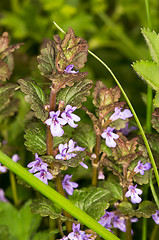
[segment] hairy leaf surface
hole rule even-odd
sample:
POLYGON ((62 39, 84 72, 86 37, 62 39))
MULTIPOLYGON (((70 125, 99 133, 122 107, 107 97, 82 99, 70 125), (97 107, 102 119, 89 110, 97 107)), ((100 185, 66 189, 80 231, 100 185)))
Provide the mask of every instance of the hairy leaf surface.
POLYGON ((48 104, 49 101, 48 96, 40 87, 34 80, 25 80, 21 79, 17 81, 21 86, 20 88, 22 92, 23 92, 26 94, 25 99, 27 103, 28 101, 31 105, 31 109, 34 110, 36 117, 44 121, 47 119, 48 115, 48 113, 44 108, 45 105, 48 104))
POLYGON ((101 188, 89 187, 91 188, 86 188, 79 190, 76 189, 73 194, 73 195, 68 198, 78 207, 84 211, 96 220, 99 220, 102 215, 103 217, 104 213, 104 209, 107 209, 109 206, 109 202, 111 199, 111 195, 110 191, 101 188))
POLYGON ((89 91, 92 86, 93 82, 92 81, 88 79, 83 79, 85 80, 77 82, 71 87, 66 87, 58 92, 57 99, 57 104, 60 100, 64 101, 65 105, 65 106, 69 104, 69 105, 79 107, 77 108, 81 107, 82 102, 85 102, 87 100, 86 96, 90 94, 90 91, 89 91))

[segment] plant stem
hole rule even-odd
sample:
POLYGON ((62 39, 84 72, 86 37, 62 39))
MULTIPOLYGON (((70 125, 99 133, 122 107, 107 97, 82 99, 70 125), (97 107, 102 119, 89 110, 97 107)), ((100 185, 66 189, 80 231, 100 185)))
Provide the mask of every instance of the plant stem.
MULTIPOLYGON (((49 228, 50 232, 54 230, 56 225, 55 223, 55 219, 53 219, 49 218, 49 228)), ((55 234, 52 235, 51 234, 49 240, 57 240, 55 238, 55 234)))
MULTIPOLYGON (((46 139, 47 150, 47 154, 50 155, 54 156, 54 150, 53 141, 53 137, 50 130, 50 129, 49 125, 47 128, 46 139)), ((56 90, 55 92, 53 85, 51 88, 50 98, 49 107, 50 112, 51 111, 55 111, 56 107, 56 90)), ((60 176, 58 175, 55 180, 56 188, 59 193, 65 197, 65 193, 63 188, 62 185, 60 176)), ((66 222, 66 228, 68 233, 71 232, 72 228, 72 226, 71 222, 67 221, 66 222)), ((64 210, 63 211, 64 216, 69 217, 67 218, 72 218, 71 215, 64 210)), ((59 221, 58 224, 59 230, 62 228, 59 225, 59 221)), ((51 240, 53 240, 52 238, 51 240)))
POLYGON ((151 131, 151 123, 152 109, 152 88, 149 86, 147 86, 147 106, 146 121, 146 129, 147 133, 150 133, 151 131))
MULTIPOLYGON (((65 193, 63 188, 62 185, 60 176, 58 175, 55 180, 56 188, 59 193, 63 196, 65 197, 65 193)), ((72 224, 71 222, 67 220, 66 223, 67 234, 68 232, 69 234, 72 230, 72 224)), ((70 219, 73 217, 69 214, 69 213, 64 210, 63 211, 64 216, 70 219)))
POLYGON ((159 229, 159 225, 155 224, 155 225, 152 232, 150 240, 154 240, 157 239, 157 233, 159 229))
POLYGON ((19 203, 17 191, 16 182, 14 173, 10 171, 9 173, 11 186, 13 197, 13 199, 15 207, 18 207, 19 203))
POLYGON ((98 172, 98 163, 99 159, 100 147, 101 138, 100 135, 96 135, 96 139, 95 152, 96 157, 93 161, 92 168, 92 186, 97 186, 98 172))

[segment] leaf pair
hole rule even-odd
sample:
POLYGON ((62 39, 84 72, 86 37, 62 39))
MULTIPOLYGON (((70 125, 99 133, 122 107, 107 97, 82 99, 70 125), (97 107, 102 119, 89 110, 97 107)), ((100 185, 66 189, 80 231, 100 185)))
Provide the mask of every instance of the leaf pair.
POLYGON ((155 31, 151 31, 148 29, 143 28, 142 31, 142 33, 144 36, 152 56, 153 61, 143 61, 143 60, 135 62, 132 66, 133 66, 134 70, 138 73, 140 77, 144 80, 156 91, 156 95, 154 101, 154 105, 157 107, 159 107, 159 36, 155 31))

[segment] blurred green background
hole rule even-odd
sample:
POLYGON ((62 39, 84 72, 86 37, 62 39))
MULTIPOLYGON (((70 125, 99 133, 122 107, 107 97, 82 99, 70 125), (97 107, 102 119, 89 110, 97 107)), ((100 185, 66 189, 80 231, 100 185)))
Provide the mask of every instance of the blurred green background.
MULTIPOLYGON (((134 106, 142 122, 144 123, 146 104, 146 85, 135 73, 131 66, 131 62, 141 59, 150 59, 146 44, 142 35, 140 28, 148 26, 145 5, 145 0, 89 0, 87 1, 81 0, 0 0, 0 31, 1 35, 5 31, 9 32, 11 44, 21 42, 25 43, 15 54, 15 66, 14 73, 10 81, 16 81, 20 78, 29 77, 40 82, 41 77, 37 65, 36 55, 39 55, 41 43, 48 38, 52 39, 53 35, 58 34, 63 38, 63 33, 62 35, 52 22, 54 21, 67 33, 68 27, 72 27, 76 35, 82 37, 88 41, 91 52, 92 51, 105 61, 115 74, 125 90, 134 106)), ((101 80, 109 87, 114 86, 115 82, 103 66, 95 59, 89 55, 85 70, 89 72, 88 77, 94 81, 101 80)), ((153 29, 158 32, 159 0, 150 0, 150 11, 153 29)))

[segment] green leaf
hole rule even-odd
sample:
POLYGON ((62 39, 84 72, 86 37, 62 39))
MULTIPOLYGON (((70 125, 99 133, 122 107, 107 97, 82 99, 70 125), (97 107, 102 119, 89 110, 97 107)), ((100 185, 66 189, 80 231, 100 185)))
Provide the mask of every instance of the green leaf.
POLYGON ((89 124, 80 124, 76 129, 74 133, 74 140, 77 141, 78 145, 82 147, 86 147, 88 152, 89 151, 92 152, 95 145, 96 140, 96 136, 94 131, 93 126, 92 126, 89 124))
POLYGON ((139 205, 139 207, 135 212, 135 216, 138 218, 142 217, 147 218, 151 217, 152 214, 156 214, 155 213, 157 209, 156 205, 152 202, 147 200, 144 200, 146 201, 142 201, 139 205))
POLYGON ((151 123, 152 121, 152 126, 159 134, 159 108, 155 108, 155 110, 152 114, 152 118, 151 123))
POLYGON ((52 219, 56 219, 58 218, 63 221, 67 220, 67 218, 62 215, 62 209, 58 208, 52 201, 43 197, 44 198, 40 198, 33 201, 31 205, 31 210, 33 213, 40 214, 40 216, 45 217, 49 216, 52 219))
POLYGON ((41 218, 40 216, 36 215, 31 213, 30 209, 30 205, 31 201, 29 201, 19 210, 17 210, 14 206, 7 202, 0 202, 0 225, 2 225, 7 226, 9 231, 9 235, 11 235, 13 239, 21 239, 26 240, 30 239, 32 235, 38 228, 40 224, 41 218))
POLYGON ((138 61, 134 63, 132 64, 134 65, 132 65, 134 69, 139 75, 139 76, 147 82, 154 90, 159 91, 159 80, 158 82, 159 76, 159 66, 156 62, 150 61, 144 61, 140 60, 142 61, 138 61))
POLYGON ((118 206, 119 213, 121 213, 123 215, 133 216, 134 212, 133 208, 131 203, 123 201, 124 202, 121 202, 118 206))
POLYGON ((82 210, 84 211, 96 220, 99 220, 102 215, 103 217, 104 213, 104 209, 107 209, 109 206, 109 201, 112 199, 110 191, 100 188, 91 187, 89 188, 84 188, 80 190, 75 190, 72 196, 69 197, 70 200, 78 207, 82 210))
POLYGON ((155 62, 159 62, 159 34, 158 34, 154 31, 149 30, 151 29, 142 28, 141 31, 144 36, 146 41, 151 53, 152 58, 155 62))
POLYGON ((28 101, 31 105, 31 109, 35 111, 35 113, 36 117, 44 121, 48 118, 48 113, 44 108, 45 105, 48 104, 49 101, 48 96, 38 85, 34 80, 25 80, 21 79, 17 81, 21 86, 20 88, 22 92, 23 92, 26 94, 25 99, 27 103, 28 101))
POLYGON ((56 44, 57 53, 56 60, 56 67, 59 72, 62 72, 68 65, 73 64, 76 70, 80 69, 84 67, 84 63, 87 61, 88 47, 88 42, 80 37, 76 37, 73 30, 70 27, 68 31, 68 33, 64 35, 66 36, 62 42, 58 35, 54 36, 54 37, 56 44))
POLYGON ((65 106, 69 104, 69 105, 79 107, 77 108, 81 107, 81 103, 86 101, 87 100, 86 96, 90 94, 90 91, 89 91, 92 86, 93 82, 92 81, 88 79, 84 79, 83 81, 77 82, 71 87, 65 87, 65 88, 60 90, 57 95, 57 105, 61 99, 63 102, 64 100, 65 106))
POLYGON ((77 151, 73 152, 74 153, 78 154, 77 155, 69 160, 57 159, 55 159, 52 155, 42 156, 41 155, 42 160, 43 160, 48 163, 59 163, 61 165, 69 167, 77 167, 80 162, 82 162, 82 159, 85 157, 86 153, 84 151, 80 152, 81 151, 75 152, 77 151))
POLYGON ((41 51, 41 55, 37 57, 39 63, 38 67, 42 75, 46 76, 47 75, 52 75, 55 71, 56 73, 55 60, 55 45, 53 41, 49 41, 47 44, 47 47, 42 49, 41 51))
POLYGON ((119 87, 117 86, 113 88, 108 89, 104 84, 103 82, 99 81, 98 81, 95 86, 93 94, 92 94, 94 98, 93 103, 96 107, 100 107, 101 109, 109 105, 119 101, 120 95, 121 94, 120 91, 119 87))
POLYGON ((5 116, 4 117, 12 116, 16 113, 14 112, 18 112, 19 103, 18 99, 12 99, 8 105, 3 109, 0 111, 1 115, 5 116))
POLYGON ((5 79, 9 79, 11 74, 11 73, 7 64, 7 63, 4 62, 0 60, 0 80, 5 81, 7 80, 5 79))
POLYGON ((128 119, 124 120, 122 119, 118 119, 116 120, 112 122, 111 121, 110 127, 113 127, 111 128, 115 127, 115 130, 119 130, 125 128, 126 124, 129 120, 128 119))
POLYGON ((156 92, 155 98, 153 99, 153 103, 155 107, 159 107, 159 92, 156 92))
POLYGON ((11 236, 10 238, 9 235, 8 227, 3 225, 0 225, 0 240, 5 240, 3 239, 7 240, 11 240, 11 236))
POLYGON ((16 84, 7 84, 7 85, 0 87, 0 111, 4 110, 7 107, 11 100, 11 97, 14 95, 15 89, 17 86, 16 84))
POLYGON ((119 200, 122 200, 123 198, 123 193, 121 185, 117 182, 116 181, 112 181, 112 178, 111 181, 107 181, 107 182, 105 181, 103 185, 103 188, 107 190, 111 193, 112 201, 116 201, 115 202, 119 200))
POLYGON ((41 122, 42 121, 39 121, 35 122, 30 122, 27 126, 27 128, 25 132, 24 138, 26 139, 25 144, 25 145, 29 151, 33 152, 34 154, 37 153, 39 154, 37 155, 42 155, 46 154, 46 125, 41 122))

